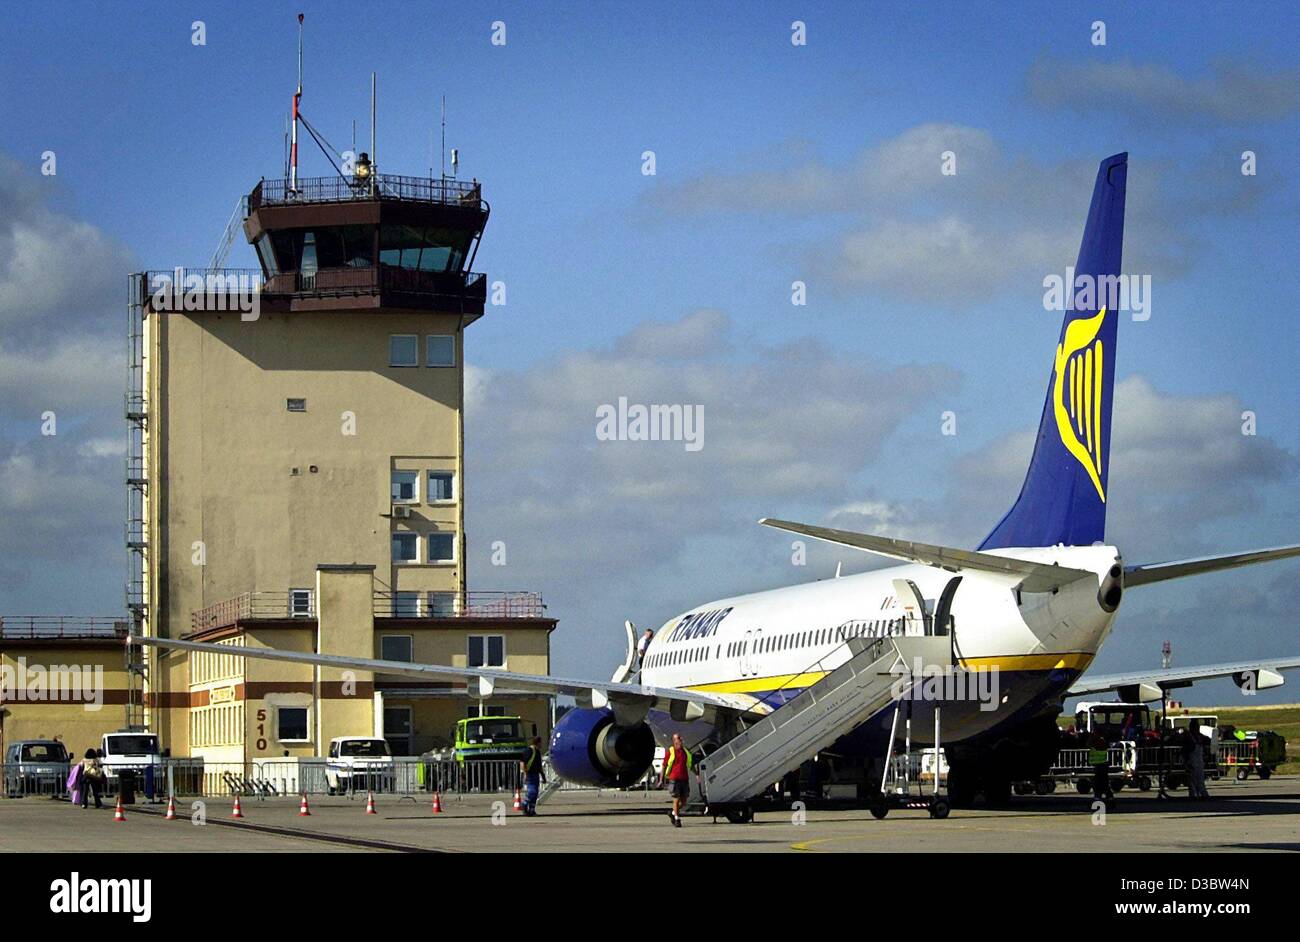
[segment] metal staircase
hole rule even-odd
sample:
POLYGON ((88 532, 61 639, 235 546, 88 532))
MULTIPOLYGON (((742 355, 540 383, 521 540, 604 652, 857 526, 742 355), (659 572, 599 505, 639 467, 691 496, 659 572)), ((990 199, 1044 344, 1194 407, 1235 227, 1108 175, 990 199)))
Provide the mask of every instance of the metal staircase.
POLYGON ((771 784, 809 760, 893 702, 895 685, 904 668, 910 669, 918 659, 929 669, 950 669, 953 663, 952 639, 945 635, 905 635, 880 638, 851 637, 845 643, 851 655, 843 664, 701 760, 697 765, 699 790, 689 806, 695 809, 740 804, 762 793, 771 784))

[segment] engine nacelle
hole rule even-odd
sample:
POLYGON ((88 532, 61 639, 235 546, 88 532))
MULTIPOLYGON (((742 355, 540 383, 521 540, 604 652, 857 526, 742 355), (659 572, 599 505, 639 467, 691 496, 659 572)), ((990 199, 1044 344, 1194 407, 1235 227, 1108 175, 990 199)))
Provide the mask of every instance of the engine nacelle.
POLYGON ((652 765, 655 749, 655 739, 648 725, 643 722, 633 726, 617 726, 612 709, 579 709, 567 711, 556 726, 551 739, 549 755, 554 771, 565 780, 588 785, 608 787, 627 787, 636 783, 652 765))

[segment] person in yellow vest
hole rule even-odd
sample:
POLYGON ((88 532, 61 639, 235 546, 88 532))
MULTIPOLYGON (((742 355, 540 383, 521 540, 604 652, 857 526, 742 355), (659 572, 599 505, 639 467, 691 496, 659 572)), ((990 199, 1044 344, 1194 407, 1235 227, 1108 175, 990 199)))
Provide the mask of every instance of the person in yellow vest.
POLYGON ((693 757, 685 747, 679 734, 673 734, 672 743, 665 755, 661 779, 661 784, 668 784, 673 802, 670 822, 676 827, 681 827, 680 812, 682 805, 689 797, 690 773, 693 769, 693 757))
POLYGON ((528 756, 520 762, 521 772, 525 781, 525 787, 523 805, 523 811, 526 816, 535 816, 541 783, 545 778, 540 737, 534 736, 531 741, 528 756))
POLYGON ((1114 796, 1110 785, 1108 744, 1104 736, 1099 732, 1094 732, 1089 740, 1088 751, 1088 763, 1093 767, 1093 793, 1096 798, 1107 800, 1113 800, 1114 796))

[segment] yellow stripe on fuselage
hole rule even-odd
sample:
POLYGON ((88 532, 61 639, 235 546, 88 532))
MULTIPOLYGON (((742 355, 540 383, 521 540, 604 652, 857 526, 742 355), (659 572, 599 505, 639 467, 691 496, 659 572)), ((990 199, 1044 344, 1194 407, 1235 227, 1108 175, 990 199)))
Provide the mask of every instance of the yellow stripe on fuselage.
MULTIPOLYGON (((1070 653, 1068 654, 1010 655, 959 659, 959 665, 968 670, 989 670, 995 667, 1001 672, 1032 671, 1047 671, 1064 669, 1085 670, 1093 659, 1094 655, 1086 653, 1070 653)), ((810 686, 825 677, 827 672, 806 672, 799 674, 777 675, 692 685, 683 688, 692 691, 722 693, 743 693, 766 692, 788 687, 800 688, 810 686)))

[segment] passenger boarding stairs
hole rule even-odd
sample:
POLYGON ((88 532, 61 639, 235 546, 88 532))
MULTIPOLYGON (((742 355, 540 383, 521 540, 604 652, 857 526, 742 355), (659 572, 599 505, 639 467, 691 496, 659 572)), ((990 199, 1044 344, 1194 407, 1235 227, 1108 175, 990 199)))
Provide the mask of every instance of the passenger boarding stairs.
POLYGON ((945 635, 919 634, 875 638, 851 637, 845 643, 851 655, 847 661, 702 759, 697 765, 699 792, 692 795, 692 811, 745 803, 890 705, 895 699, 896 683, 920 661, 928 672, 949 670, 953 665, 952 639, 945 635))

